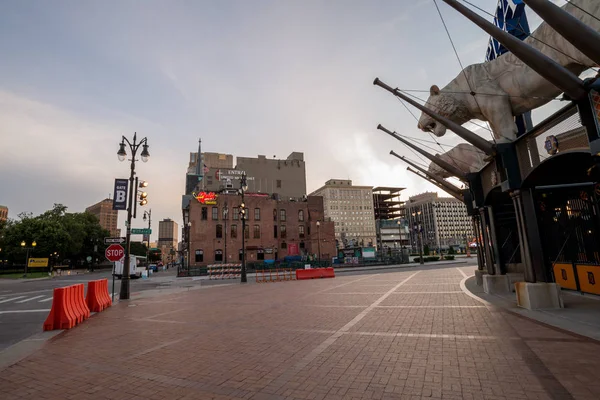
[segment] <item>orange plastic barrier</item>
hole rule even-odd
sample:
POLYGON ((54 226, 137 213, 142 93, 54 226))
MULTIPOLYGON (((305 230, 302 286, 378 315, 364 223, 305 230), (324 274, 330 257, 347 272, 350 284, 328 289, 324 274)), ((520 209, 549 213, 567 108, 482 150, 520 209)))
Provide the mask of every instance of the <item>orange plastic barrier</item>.
POLYGON ((53 298, 51 310, 46 320, 43 325, 43 330, 46 331, 58 329, 69 329, 76 325, 76 317, 70 313, 67 296, 67 288, 55 288, 53 292, 53 298))
POLYGON ((296 269, 296 279, 299 280, 305 279, 326 278, 331 278, 335 277, 334 269, 330 267, 328 268, 302 269, 296 269))
POLYGON ((112 302, 108 293, 108 282, 106 278, 101 280, 89 281, 88 286, 87 296, 85 300, 87 305, 91 311, 95 312, 99 312, 111 306, 112 302))
POLYGON ((43 331, 61 329, 70 329, 90 316, 90 312, 84 300, 84 284, 79 284, 66 287, 54 289, 52 307, 50 312, 43 325, 43 331))

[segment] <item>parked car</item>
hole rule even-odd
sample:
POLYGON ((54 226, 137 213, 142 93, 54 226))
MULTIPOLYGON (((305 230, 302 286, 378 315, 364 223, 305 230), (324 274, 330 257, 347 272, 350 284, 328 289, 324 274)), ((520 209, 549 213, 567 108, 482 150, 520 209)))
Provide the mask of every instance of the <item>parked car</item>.
POLYGON ((158 271, 158 267, 157 264, 151 264, 149 265, 148 266, 148 270, 153 270, 151 271, 156 272, 158 271))

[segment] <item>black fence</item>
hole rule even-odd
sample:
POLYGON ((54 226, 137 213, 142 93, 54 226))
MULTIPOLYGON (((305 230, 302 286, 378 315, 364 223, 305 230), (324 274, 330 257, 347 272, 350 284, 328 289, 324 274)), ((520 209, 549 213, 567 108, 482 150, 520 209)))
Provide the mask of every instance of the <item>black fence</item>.
MULTIPOLYGON (((356 258, 357 263, 332 264, 330 260, 314 261, 293 261, 289 262, 281 261, 277 261, 272 263, 258 262, 247 262, 246 269, 248 273, 253 273, 257 270, 288 269, 304 269, 307 264, 314 268, 324 268, 328 267, 341 268, 348 268, 370 266, 406 264, 410 262, 408 253, 388 257, 366 258, 356 258)), ((193 267, 193 266, 188 268, 179 267, 177 277, 203 276, 209 275, 206 266, 193 267)))

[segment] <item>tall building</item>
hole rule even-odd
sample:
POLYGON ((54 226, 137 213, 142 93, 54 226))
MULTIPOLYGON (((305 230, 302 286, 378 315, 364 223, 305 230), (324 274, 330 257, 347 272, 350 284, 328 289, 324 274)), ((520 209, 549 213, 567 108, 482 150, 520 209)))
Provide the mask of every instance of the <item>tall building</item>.
MULTIPOLYGON (((310 196, 301 201, 278 200, 266 194, 246 192, 244 202, 248 212, 246 223, 245 240, 246 258, 247 262, 280 259, 289 256, 315 256, 330 260, 336 253, 333 222, 323 218, 323 198, 310 196)), ((195 266, 224 262, 237 263, 242 259, 242 222, 239 217, 240 195, 220 194, 208 201, 202 198, 192 198, 189 207, 189 255, 190 265, 195 266)))
POLYGON ((174 259, 174 252, 176 252, 178 247, 178 224, 174 221, 168 218, 159 222, 159 229, 157 245, 156 246, 160 249, 162 254, 162 258, 164 263, 169 262, 174 259))
MULTIPOLYGON (((293 152, 285 159, 269 159, 263 155, 259 155, 255 158, 247 157, 237 157, 236 162, 236 170, 242 172, 246 172, 249 191, 259 193, 278 194, 282 200, 287 198, 299 199, 306 195, 306 180, 305 165, 303 153, 299 152, 293 152)), ((220 179, 227 183, 227 177, 223 174, 220 179)), ((230 178, 235 181, 235 175, 230 178)))
POLYGON ((339 247, 370 246, 376 246, 376 230, 374 214, 373 194, 371 186, 353 186, 351 180, 329 179, 324 186, 314 191, 310 196, 322 196, 324 206, 324 216, 331 219, 334 223, 335 229, 335 236, 339 247))
POLYGON ((411 232, 411 244, 414 249, 417 249, 418 231, 414 229, 420 222, 422 227, 423 244, 428 246, 431 249, 446 249, 451 246, 464 248, 467 238, 473 238, 471 217, 468 216, 466 207, 464 203, 452 197, 439 197, 437 193, 433 192, 426 192, 424 193, 410 197, 405 206, 406 214, 411 232))
POLYGON ((8 207, 1 205, 0 206, 0 221, 6 221, 8 217, 8 207))
POLYGON ((377 244, 379 249, 399 249, 410 245, 410 235, 408 227, 408 222, 404 217, 404 202, 400 200, 400 192, 405 188, 391 187, 377 187, 373 189, 374 216, 376 223, 377 244))
POLYGON ((118 224, 118 211, 112 208, 114 200, 107 198, 89 207, 87 207, 85 211, 96 216, 99 220, 101 228, 108 230, 113 237, 120 237, 120 229, 117 228, 118 224))

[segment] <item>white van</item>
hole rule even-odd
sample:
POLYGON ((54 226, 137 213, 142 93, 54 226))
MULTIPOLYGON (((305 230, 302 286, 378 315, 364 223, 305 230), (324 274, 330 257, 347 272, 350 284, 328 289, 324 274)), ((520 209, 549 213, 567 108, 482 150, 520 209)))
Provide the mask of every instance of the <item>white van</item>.
MULTIPOLYGON (((142 273, 142 268, 138 268, 139 260, 133 254, 130 258, 130 278, 135 279, 140 278, 142 273)), ((114 266, 113 275, 119 279, 121 279, 123 274, 124 262, 124 257, 121 261, 117 261, 114 266)))

